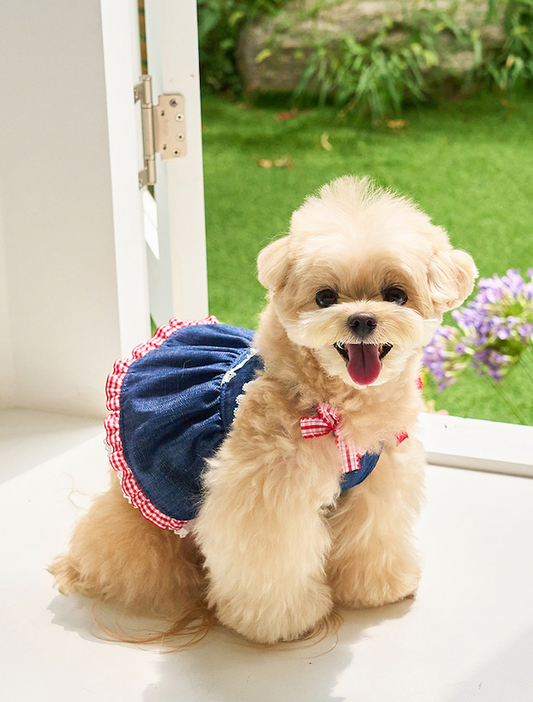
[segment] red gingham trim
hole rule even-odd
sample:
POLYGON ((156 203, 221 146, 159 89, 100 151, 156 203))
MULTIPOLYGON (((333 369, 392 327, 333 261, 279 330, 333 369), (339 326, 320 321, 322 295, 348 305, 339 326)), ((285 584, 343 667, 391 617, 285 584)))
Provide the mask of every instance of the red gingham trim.
POLYGON ((354 445, 346 442, 343 437, 339 427, 340 421, 340 416, 337 410, 329 405, 323 404, 317 407, 318 417, 304 417, 300 419, 301 430, 303 438, 313 438, 334 432, 337 447, 341 455, 341 473, 346 473, 360 469, 360 459, 364 454, 358 451, 354 445))
MULTIPOLYGON (((322 404, 317 407, 318 416, 311 416, 300 418, 301 431, 303 438, 314 438, 334 433, 337 447, 341 455, 341 468, 340 472, 343 474, 360 469, 360 460, 365 452, 358 452, 356 448, 353 444, 346 442, 339 428, 340 422, 340 414, 333 406, 322 404)), ((397 435, 397 446, 409 437, 405 431, 397 435)))
POLYGON ((145 518, 161 528, 167 528, 179 532, 188 522, 174 519, 164 514, 150 502, 137 483, 130 468, 126 462, 120 433, 120 397, 122 384, 125 376, 133 361, 145 355, 150 351, 159 347, 176 331, 187 326, 207 324, 219 324, 215 316, 209 316, 201 320, 181 321, 173 317, 167 325, 162 325, 148 342, 139 345, 134 348, 130 357, 116 361, 113 368, 106 381, 106 405, 110 413, 104 423, 106 434, 106 442, 110 450, 109 459, 112 467, 119 475, 123 493, 133 506, 137 508, 145 518))

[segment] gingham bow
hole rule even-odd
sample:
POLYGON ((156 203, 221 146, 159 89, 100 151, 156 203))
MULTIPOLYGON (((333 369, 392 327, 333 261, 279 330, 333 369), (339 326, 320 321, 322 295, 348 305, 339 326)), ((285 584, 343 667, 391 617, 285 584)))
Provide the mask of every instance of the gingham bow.
MULTIPOLYGON (((309 416, 300 418, 301 432, 304 439, 318 437, 327 435, 332 432, 334 433, 337 447, 341 455, 341 473, 348 473, 361 468, 360 461, 365 452, 359 452, 354 445, 346 442, 341 432, 339 427, 341 420, 339 413, 334 407, 326 404, 322 404, 317 406, 318 416, 309 416)), ((408 438, 407 432, 401 432, 396 437, 398 445, 408 438)))
POLYGON ((303 438, 312 438, 326 435, 332 432, 335 434, 335 439, 337 447, 341 455, 341 473, 346 473, 360 469, 360 458, 365 454, 357 451, 354 445, 346 442, 343 437, 339 427, 340 423, 340 416, 335 408, 325 404, 322 404, 317 406, 318 416, 313 416, 304 417, 300 419, 301 430, 303 438))

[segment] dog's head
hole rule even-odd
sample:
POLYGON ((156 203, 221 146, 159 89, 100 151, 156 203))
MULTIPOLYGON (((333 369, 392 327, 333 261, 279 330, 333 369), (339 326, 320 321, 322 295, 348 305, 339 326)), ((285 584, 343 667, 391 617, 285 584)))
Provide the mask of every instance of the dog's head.
POLYGON ((367 178, 343 177, 323 187, 317 196, 310 197, 293 215, 289 235, 272 243, 261 252, 258 259, 259 281, 269 290, 269 297, 288 336, 295 343, 312 349, 325 371, 355 386, 381 385, 402 372, 411 356, 428 343, 442 319, 443 313, 460 305, 472 290, 477 271, 470 254, 452 249, 445 231, 431 223, 430 218, 408 200, 378 188, 367 178))

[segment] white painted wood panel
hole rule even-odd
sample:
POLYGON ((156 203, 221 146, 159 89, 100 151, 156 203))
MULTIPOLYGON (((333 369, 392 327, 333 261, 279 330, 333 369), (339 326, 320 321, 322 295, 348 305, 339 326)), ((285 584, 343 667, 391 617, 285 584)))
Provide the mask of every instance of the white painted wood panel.
POLYGON ((137 0, 101 0, 103 44, 105 73, 111 183, 113 202, 113 217, 116 260, 117 287, 122 355, 128 355, 134 346, 149 336, 150 329, 149 320, 148 276, 144 232, 143 198, 138 186, 138 172, 144 167, 141 124, 140 105, 134 102, 133 87, 139 80, 141 72, 140 43, 137 0))
POLYGON ((2 214, 2 254, 6 266, 0 289, 0 337, 10 348, 2 352, 2 406, 19 406, 98 416, 105 414, 103 387, 114 359, 128 353, 133 345, 145 339, 149 328, 144 251, 140 226, 141 212, 136 180, 136 140, 133 124, 131 40, 132 3, 106 0, 61 0, 44 4, 38 0, 3 0, 0 6, 0 57, 3 101, 0 119, 0 210, 2 214), (7 355, 12 359, 11 371, 3 365, 7 355))
POLYGON ((152 313, 157 324, 165 323, 171 315, 185 319, 200 318, 208 315, 207 280, 200 99, 197 23, 195 0, 145 0, 145 8, 148 60, 148 70, 153 79, 154 102, 159 94, 178 93, 184 95, 187 136, 187 152, 184 157, 162 163, 157 156, 157 181, 155 191, 158 213, 159 247, 160 255, 159 260, 149 252, 150 294, 152 313))

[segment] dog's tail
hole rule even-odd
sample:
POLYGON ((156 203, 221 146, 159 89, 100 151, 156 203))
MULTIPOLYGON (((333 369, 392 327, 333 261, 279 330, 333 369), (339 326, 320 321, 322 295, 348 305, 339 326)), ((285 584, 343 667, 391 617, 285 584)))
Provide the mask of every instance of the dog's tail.
POLYGON ((141 620, 133 622, 128 615, 127 620, 119 621, 116 612, 110 612, 103 602, 95 602, 93 606, 93 617, 101 632, 108 640, 141 645, 155 644, 171 650, 179 650, 196 644, 203 640, 216 623, 216 616, 203 599, 189 601, 185 606, 179 618, 172 621, 166 620, 159 620, 156 624, 152 619, 147 627, 141 620))
MULTIPOLYGON (((154 626, 153 621, 148 629, 136 626, 132 628, 131 621, 128 617, 128 625, 117 620, 115 611, 113 624, 109 621, 111 614, 101 602, 93 604, 93 616, 102 634, 109 640, 140 645, 159 645, 170 651, 178 651, 192 646, 202 641, 210 631, 220 625, 213 609, 208 607, 204 598, 187 603, 179 619, 169 622, 159 621, 160 626, 154 626)), ((242 639, 242 645, 264 649, 275 648, 312 647, 328 639, 332 639, 332 648, 336 647, 338 631, 343 621, 341 613, 335 607, 330 614, 319 622, 310 630, 295 640, 268 644, 257 643, 242 639)))

